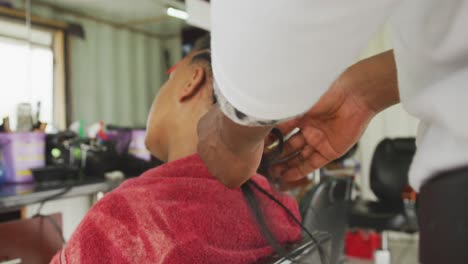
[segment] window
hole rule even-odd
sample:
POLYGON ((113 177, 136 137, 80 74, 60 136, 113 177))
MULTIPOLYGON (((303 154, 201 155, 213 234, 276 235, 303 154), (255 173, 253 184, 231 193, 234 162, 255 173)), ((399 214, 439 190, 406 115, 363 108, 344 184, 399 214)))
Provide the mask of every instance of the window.
POLYGON ((25 25, 18 23, 4 20, 0 20, 0 117, 10 116, 10 121, 12 128, 16 128, 16 115, 18 104, 23 103, 31 103, 34 118, 37 110, 37 105, 40 101, 40 120, 49 124, 54 124, 53 108, 54 104, 54 54, 52 46, 54 32, 35 29, 28 31, 25 25), (31 41, 28 41, 26 36, 30 36, 31 41))

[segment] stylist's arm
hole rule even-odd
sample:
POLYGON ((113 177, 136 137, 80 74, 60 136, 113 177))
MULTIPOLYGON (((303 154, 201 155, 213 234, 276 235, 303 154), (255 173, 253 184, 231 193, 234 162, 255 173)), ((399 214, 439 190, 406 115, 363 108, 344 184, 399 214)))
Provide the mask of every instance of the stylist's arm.
POLYGON ((289 156, 293 153, 300 152, 295 158, 276 165, 270 170, 270 175, 277 178, 283 188, 293 187, 304 182, 305 175, 340 157, 357 142, 367 127, 372 118, 378 113, 395 104, 399 103, 400 99, 398 89, 397 72, 393 52, 390 50, 363 60, 349 67, 331 86, 315 105, 302 116, 277 126, 285 135, 295 128, 300 128, 300 132, 288 140, 284 146, 283 157, 289 156))
MULTIPOLYGON (((371 36, 387 17, 398 1, 394 0, 385 0, 377 2, 371 0, 358 2, 302 1, 298 4, 293 4, 289 1, 250 1, 246 0, 228 1, 212 0, 212 60, 214 80, 214 89, 219 102, 219 108, 215 107, 201 120, 198 126, 199 139, 198 152, 212 174, 228 187, 238 187, 254 174, 260 162, 263 149, 263 140, 273 126, 285 120, 303 115, 316 104, 339 75, 353 63, 371 36)), ((326 143, 324 137, 315 138, 317 148, 323 150, 324 160, 330 160, 343 152, 326 143)), ((302 168, 301 173, 312 168, 302 168)), ((300 123, 305 120, 295 120, 300 123)))
MULTIPOLYGON (((388 51, 358 62, 350 67, 332 84, 330 88, 311 109, 302 116, 278 125, 283 134, 287 134, 297 127, 300 131, 286 142, 283 154, 283 158, 299 151, 299 155, 292 159, 271 168, 271 175, 277 178, 283 187, 294 186, 296 182, 301 182, 307 174, 338 158, 342 155, 357 142, 373 117, 378 113, 400 101, 397 82, 397 74, 393 51, 388 51)), ((198 150, 200 155, 215 176, 224 184, 229 187, 237 187, 248 179, 249 175, 253 175, 258 167, 263 150, 264 137, 272 127, 247 127, 236 124, 223 114, 216 105, 200 120, 198 128, 199 140, 198 150)))
POLYGON ((199 143, 198 144, 198 152, 212 174, 225 185, 232 188, 239 186, 255 173, 259 165, 262 156, 264 139, 271 129, 269 126, 261 127, 251 127, 239 125, 232 121, 222 113, 218 105, 216 105, 199 121, 198 128, 199 143))

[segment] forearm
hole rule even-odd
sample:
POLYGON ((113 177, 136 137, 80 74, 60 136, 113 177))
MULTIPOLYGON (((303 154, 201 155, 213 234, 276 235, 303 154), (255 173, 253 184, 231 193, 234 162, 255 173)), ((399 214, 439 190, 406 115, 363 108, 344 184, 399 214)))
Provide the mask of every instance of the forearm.
POLYGON ((380 112, 387 108, 400 102, 398 87, 397 71, 394 58, 393 49, 363 60, 349 67, 341 76, 338 81, 346 82, 345 86, 352 88, 352 94, 351 95, 360 100, 372 110, 376 113, 380 112))
POLYGON ((197 127, 199 142, 197 148, 198 153, 207 166, 211 173, 222 183, 226 186, 232 188, 237 188, 255 174, 260 162, 263 151, 263 140, 270 130, 270 127, 245 127, 235 123, 223 114, 218 106, 213 106, 209 112, 200 119, 197 127))
POLYGON ((221 123, 220 127, 221 131, 220 130, 221 139, 228 148, 234 153, 241 153, 247 151, 253 151, 257 149, 261 144, 272 128, 272 126, 243 126, 236 123, 231 120, 220 111, 219 120, 217 121, 221 123))
POLYGON ((261 125, 267 121, 280 121, 292 118, 305 112, 317 102, 337 76, 353 63, 372 35, 386 19, 397 5, 398 0, 370 1, 372 0, 341 2, 320 0, 316 1, 301 1, 295 5, 287 1, 255 1, 242 0, 232 1, 213 0, 212 5, 212 62, 214 79, 220 93, 230 105, 242 110, 247 119, 242 119, 221 105, 223 112, 232 120, 239 124, 250 125, 261 125), (333 60, 329 58, 330 54, 334 54, 333 60), (238 14, 242 14, 241 20, 238 14))
MULTIPOLYGON (((376 113, 380 112, 387 108, 400 102, 398 87, 397 73, 393 50, 388 51, 363 60, 353 65, 346 70, 337 81, 343 83, 344 87, 350 87, 351 95, 365 104, 371 110, 376 113)), ((235 153, 240 153, 246 151, 253 151, 261 144, 273 126, 255 127, 239 125, 220 113, 218 121, 221 129, 221 138, 228 148, 235 153)))

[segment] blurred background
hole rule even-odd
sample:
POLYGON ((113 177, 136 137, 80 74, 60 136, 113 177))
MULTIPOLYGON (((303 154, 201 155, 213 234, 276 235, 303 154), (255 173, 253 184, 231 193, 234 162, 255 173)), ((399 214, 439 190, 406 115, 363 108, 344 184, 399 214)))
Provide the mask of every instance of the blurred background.
MULTIPOLYGON (((144 170, 161 163, 149 155, 144 146, 143 141, 147 115, 153 99, 162 83, 167 79, 166 71, 191 50, 196 39, 208 33, 210 28, 209 1, 192 0, 0 0, 0 115, 2 132, 0 138, 1 181, 0 194, 0 221, 9 225, 16 225, 16 221, 33 221, 27 225, 38 226, 41 215, 53 215, 55 219, 46 234, 58 228, 60 236, 56 238, 42 259, 36 255, 37 263, 43 263, 53 249, 67 240, 92 204, 126 178, 139 175, 144 170), (116 159, 123 160, 124 167, 114 167, 116 159), (29 149, 26 155, 20 149, 29 149), (114 170, 122 173, 108 174, 114 170), (108 138, 114 143, 107 145, 108 138)), ((353 198, 369 201, 380 201, 371 185, 372 166, 377 146, 385 139, 414 138, 418 123, 398 105, 381 113, 372 122, 348 161, 326 171, 317 172, 314 176, 350 166, 353 179, 353 198)), ((417 235, 399 230, 389 230, 390 249, 403 256, 395 263, 417 263, 417 235)), ((359 59, 365 58, 392 48, 392 33, 386 25, 374 37, 359 59)), ((8 230, 24 230, 0 225, 0 246, 0 262, 15 259, 12 248, 7 246, 18 237, 20 233, 2 233, 8 230)), ((375 231, 379 242, 385 228, 371 227, 362 228, 354 227, 353 235, 360 234, 351 243, 367 245, 369 252, 383 247, 380 243, 373 247, 368 246, 375 231)), ((372 264, 373 258, 352 251, 353 261, 372 264)), ((400 173, 407 182, 407 170, 400 173)), ((32 236, 32 249, 38 236, 32 236)), ((38 234, 46 231, 37 229, 38 234)))

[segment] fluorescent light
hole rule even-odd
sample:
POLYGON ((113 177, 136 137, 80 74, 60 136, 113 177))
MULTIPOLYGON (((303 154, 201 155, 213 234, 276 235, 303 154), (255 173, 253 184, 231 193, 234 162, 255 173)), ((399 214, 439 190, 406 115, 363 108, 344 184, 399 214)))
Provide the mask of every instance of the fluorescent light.
POLYGON ((174 17, 177 18, 184 20, 187 20, 189 16, 188 13, 182 10, 177 9, 170 7, 168 7, 166 12, 168 16, 174 17))

